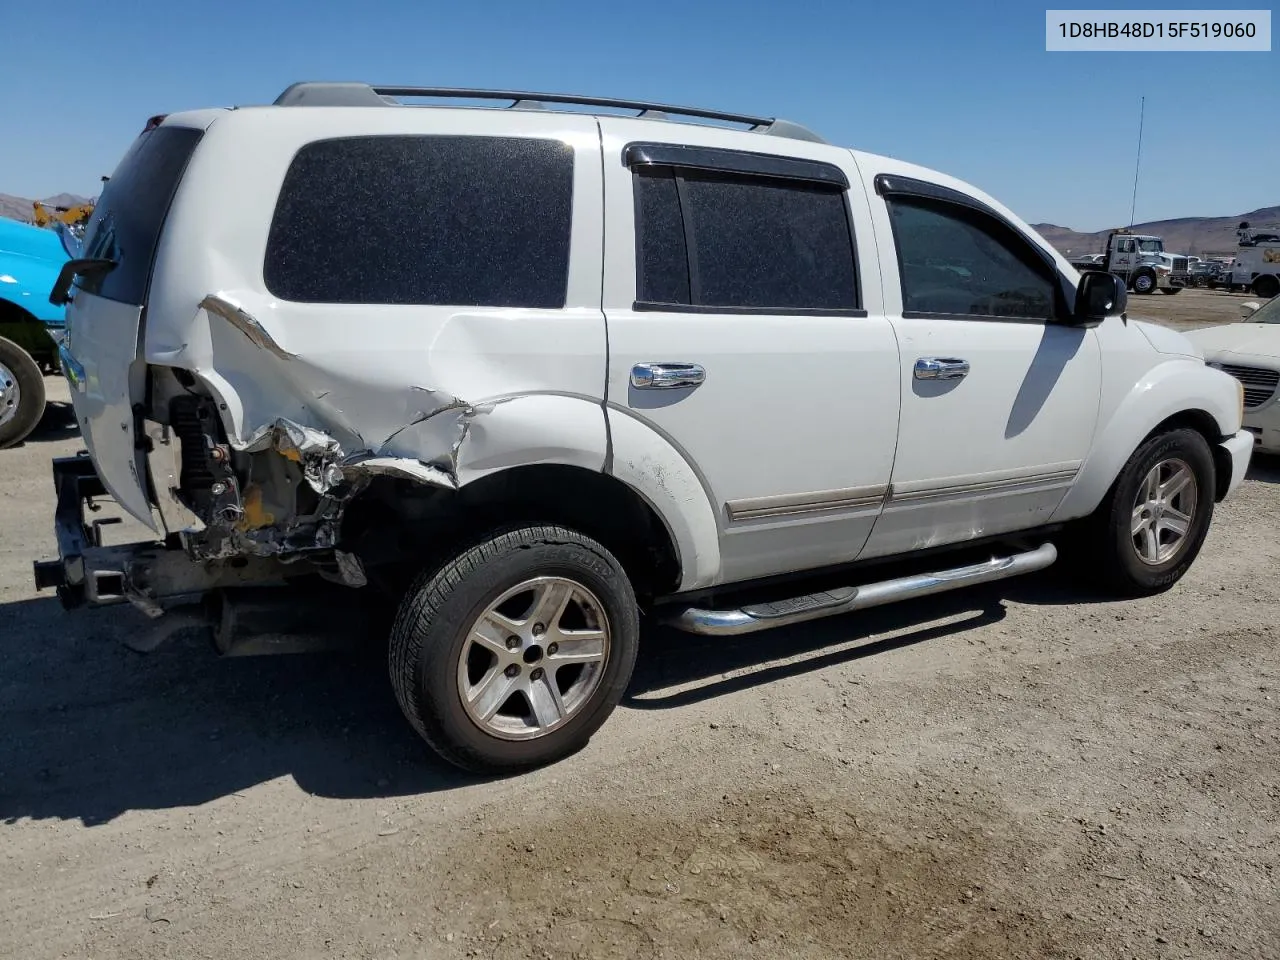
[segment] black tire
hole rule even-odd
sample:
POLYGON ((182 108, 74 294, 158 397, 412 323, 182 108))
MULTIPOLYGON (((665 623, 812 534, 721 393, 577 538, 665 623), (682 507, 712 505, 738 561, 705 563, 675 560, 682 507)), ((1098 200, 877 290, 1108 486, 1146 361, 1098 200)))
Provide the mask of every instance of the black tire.
POLYGON ((639 625, 635 593, 621 565, 605 547, 567 528, 549 525, 525 525, 497 533, 455 556, 441 567, 425 571, 407 592, 393 626, 389 646, 389 672, 400 707, 418 733, 447 761, 466 770, 483 773, 507 773, 553 763, 581 749, 611 714, 630 682, 638 647, 639 625), (481 727, 464 706, 459 671, 472 629, 486 609, 506 592, 534 577, 560 577, 584 586, 598 601, 608 630, 607 653, 596 685, 577 709, 557 726, 532 739, 507 740, 481 727))
MULTIPOLYGON (((45 409, 46 395, 43 375, 32 357, 23 349, 8 339, 0 337, 0 362, 11 374, 19 392, 15 410, 0 409, 0 419, 9 416, 0 425, 0 450, 21 443, 39 423, 45 409)), ((0 384, 0 390, 8 385, 0 384)))
POLYGON ((1258 297, 1269 300, 1280 294, 1280 280, 1272 276, 1264 276, 1256 279, 1252 285, 1252 292, 1258 297))
POLYGON ((1141 295, 1148 295, 1153 293, 1157 288, 1155 275, 1152 271, 1146 270, 1142 270, 1135 274, 1132 281, 1132 289, 1134 293, 1141 295))
POLYGON ((1204 437, 1194 429, 1180 428, 1157 435, 1143 443, 1131 457, 1097 510, 1081 524, 1071 545, 1077 569, 1105 591, 1127 597, 1151 595, 1168 589, 1185 574, 1197 557, 1209 529, 1213 513, 1216 477, 1212 453, 1204 437), (1196 503, 1179 549, 1161 563, 1146 562, 1140 558, 1132 528, 1139 493, 1149 473, 1159 464, 1179 460, 1190 468, 1196 483, 1196 503))

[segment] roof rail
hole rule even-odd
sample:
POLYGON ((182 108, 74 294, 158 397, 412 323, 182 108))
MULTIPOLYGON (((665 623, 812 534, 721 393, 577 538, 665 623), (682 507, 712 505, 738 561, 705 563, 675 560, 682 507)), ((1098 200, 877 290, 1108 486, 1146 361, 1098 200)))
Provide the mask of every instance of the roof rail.
POLYGON ((397 98, 420 97, 457 99, 509 100, 508 109, 546 109, 546 104, 562 104, 636 110, 640 118, 665 119, 672 115, 746 124, 753 132, 823 143, 824 139, 801 125, 785 120, 633 100, 573 95, 480 89, 397 86, 378 86, 356 82, 298 82, 288 87, 273 103, 278 106, 402 106, 397 98))

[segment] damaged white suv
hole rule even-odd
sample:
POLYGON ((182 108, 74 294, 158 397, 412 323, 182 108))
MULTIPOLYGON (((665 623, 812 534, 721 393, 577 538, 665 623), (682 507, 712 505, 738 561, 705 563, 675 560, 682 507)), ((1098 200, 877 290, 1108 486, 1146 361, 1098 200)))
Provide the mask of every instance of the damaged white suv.
POLYGON ((72 605, 130 602, 156 619, 152 647, 170 626, 209 616, 223 653, 293 649, 344 622, 328 607, 340 593, 388 616, 392 686, 409 720, 447 759, 471 769, 510 770, 552 761, 580 748, 620 701, 637 655, 640 611, 691 633, 724 637, 1042 569, 1069 543, 1108 586, 1132 594, 1168 588, 1196 558, 1217 502, 1243 480, 1254 439, 1241 429, 1241 388, 1174 332, 1126 321, 1124 288, 1109 273, 1080 274, 999 202, 958 181, 912 165, 831 145, 787 121, 595 98, 313 83, 293 85, 271 106, 188 112, 152 120, 106 185, 79 257, 67 266, 50 296, 69 303, 61 355, 89 455, 56 460, 58 560, 35 563, 36 580, 72 605), (83 508, 105 492, 158 535, 152 542, 106 547, 83 508), (512 103, 507 109, 440 105, 448 96, 512 103))

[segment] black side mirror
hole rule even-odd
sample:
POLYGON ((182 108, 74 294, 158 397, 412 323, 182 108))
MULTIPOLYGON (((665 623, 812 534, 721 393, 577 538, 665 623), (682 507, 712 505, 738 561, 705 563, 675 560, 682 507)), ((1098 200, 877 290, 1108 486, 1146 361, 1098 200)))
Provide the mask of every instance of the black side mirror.
POLYGON ((1103 271, 1085 271, 1077 287, 1073 322, 1080 326, 1096 326, 1109 317, 1123 314, 1127 305, 1127 291, 1125 282, 1119 276, 1103 271))

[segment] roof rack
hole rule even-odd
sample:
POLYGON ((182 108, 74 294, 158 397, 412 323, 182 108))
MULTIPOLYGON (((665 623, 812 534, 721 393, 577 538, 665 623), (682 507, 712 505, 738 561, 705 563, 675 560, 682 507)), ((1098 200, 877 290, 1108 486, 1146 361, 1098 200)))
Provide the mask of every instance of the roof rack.
POLYGON ((479 89, 400 86, 378 86, 356 82, 298 82, 288 87, 273 103, 278 106, 402 106, 397 97, 426 97, 448 99, 510 100, 507 109, 547 109, 546 104, 564 104, 635 110, 642 119, 667 119, 672 115, 744 124, 753 132, 826 144, 824 139, 801 125, 786 120, 623 99, 544 93, 479 89))

